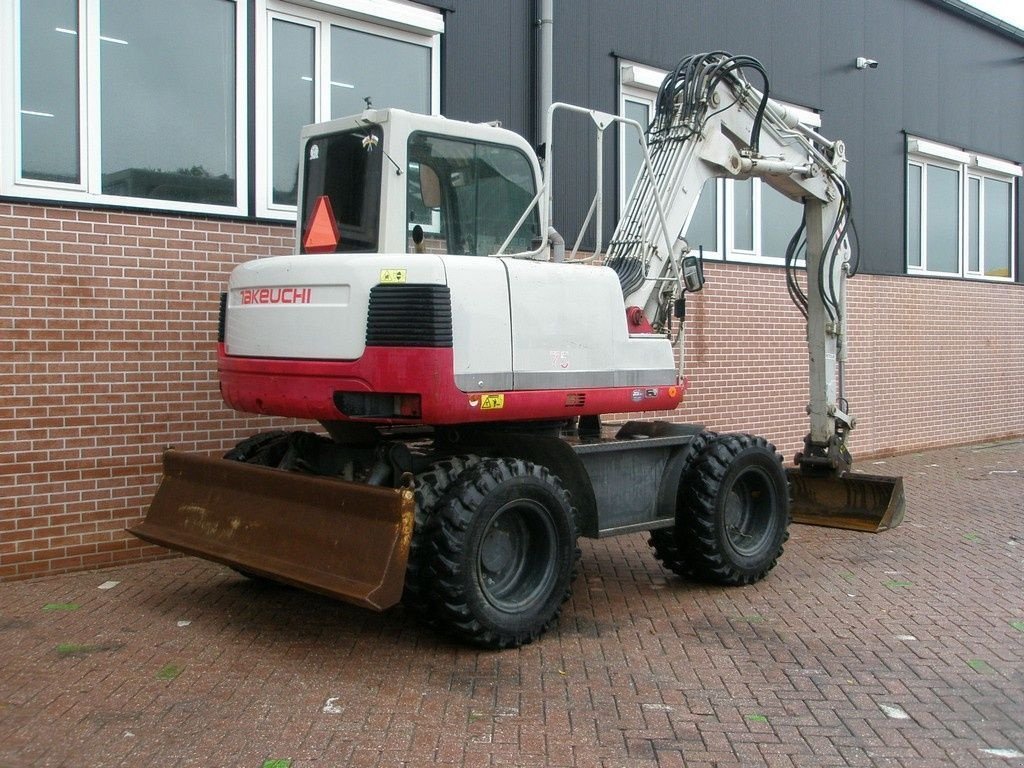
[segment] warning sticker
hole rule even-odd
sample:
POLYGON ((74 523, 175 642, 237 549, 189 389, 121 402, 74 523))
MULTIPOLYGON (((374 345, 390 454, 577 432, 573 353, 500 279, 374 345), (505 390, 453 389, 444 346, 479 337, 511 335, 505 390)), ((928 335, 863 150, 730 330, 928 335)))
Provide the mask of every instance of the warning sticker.
POLYGON ((407 282, 407 270, 399 268, 392 268, 390 269, 382 269, 380 273, 380 284, 403 284, 407 282))
POLYGON ((504 394, 486 394, 481 397, 480 406, 481 410, 492 410, 503 409, 504 405, 504 394))

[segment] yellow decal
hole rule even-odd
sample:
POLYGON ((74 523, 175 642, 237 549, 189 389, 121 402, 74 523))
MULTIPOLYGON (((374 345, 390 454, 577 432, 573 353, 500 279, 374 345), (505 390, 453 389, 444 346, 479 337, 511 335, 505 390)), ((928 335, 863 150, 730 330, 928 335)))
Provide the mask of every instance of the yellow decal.
POLYGON ((504 394, 487 394, 482 396, 480 404, 481 410, 498 409, 502 409, 504 406, 504 394))
POLYGON ((407 269, 391 268, 393 269, 382 269, 380 272, 380 284, 403 284, 407 282, 407 269))

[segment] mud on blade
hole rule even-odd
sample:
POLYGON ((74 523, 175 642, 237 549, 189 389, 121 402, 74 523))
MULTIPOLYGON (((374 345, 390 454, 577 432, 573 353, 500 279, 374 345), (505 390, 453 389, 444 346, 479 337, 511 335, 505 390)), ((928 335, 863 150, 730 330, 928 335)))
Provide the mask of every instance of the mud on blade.
POLYGON ((414 500, 411 490, 369 486, 320 477, 297 474, 215 458, 168 451, 163 456, 164 476, 143 522, 128 531, 149 542, 344 600, 367 608, 382 610, 400 602, 414 517, 414 500))

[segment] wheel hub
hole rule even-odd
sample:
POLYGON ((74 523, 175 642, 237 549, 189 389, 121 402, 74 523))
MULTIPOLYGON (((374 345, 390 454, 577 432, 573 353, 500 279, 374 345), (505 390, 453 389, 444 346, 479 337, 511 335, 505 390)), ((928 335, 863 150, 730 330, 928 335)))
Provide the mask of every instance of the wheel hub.
POLYGON ((481 561, 486 577, 495 578, 508 568, 513 558, 513 546, 509 532, 498 526, 500 522, 493 525, 483 543, 481 550, 481 561))
POLYGON ((495 607, 503 611, 517 612, 546 594, 555 575, 555 536, 553 524, 548 513, 542 505, 523 499, 502 506, 493 516, 483 536, 478 554, 478 575, 484 597, 495 607))
POLYGON ((773 506, 768 477, 757 468, 750 468, 736 478, 726 497, 724 511, 724 523, 726 535, 731 546, 739 553, 745 555, 752 555, 763 545, 773 518, 773 506))

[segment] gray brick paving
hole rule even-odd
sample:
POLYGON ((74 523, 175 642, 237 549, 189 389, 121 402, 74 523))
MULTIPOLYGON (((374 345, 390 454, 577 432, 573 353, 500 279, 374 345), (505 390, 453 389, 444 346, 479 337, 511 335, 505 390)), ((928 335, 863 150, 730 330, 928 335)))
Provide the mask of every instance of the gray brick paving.
POLYGON ((402 609, 376 615, 291 589, 254 584, 223 567, 189 558, 0 585, 0 768, 35 766, 274 766, 379 766, 572 766, 609 768, 775 766, 1024 767, 1024 441, 936 451, 860 465, 872 473, 905 474, 909 513, 901 529, 877 536, 796 526, 781 563, 764 582, 744 589, 710 588, 681 581, 659 568, 641 535, 584 544, 581 573, 557 630, 529 648, 497 653, 462 648, 421 629, 402 609))

